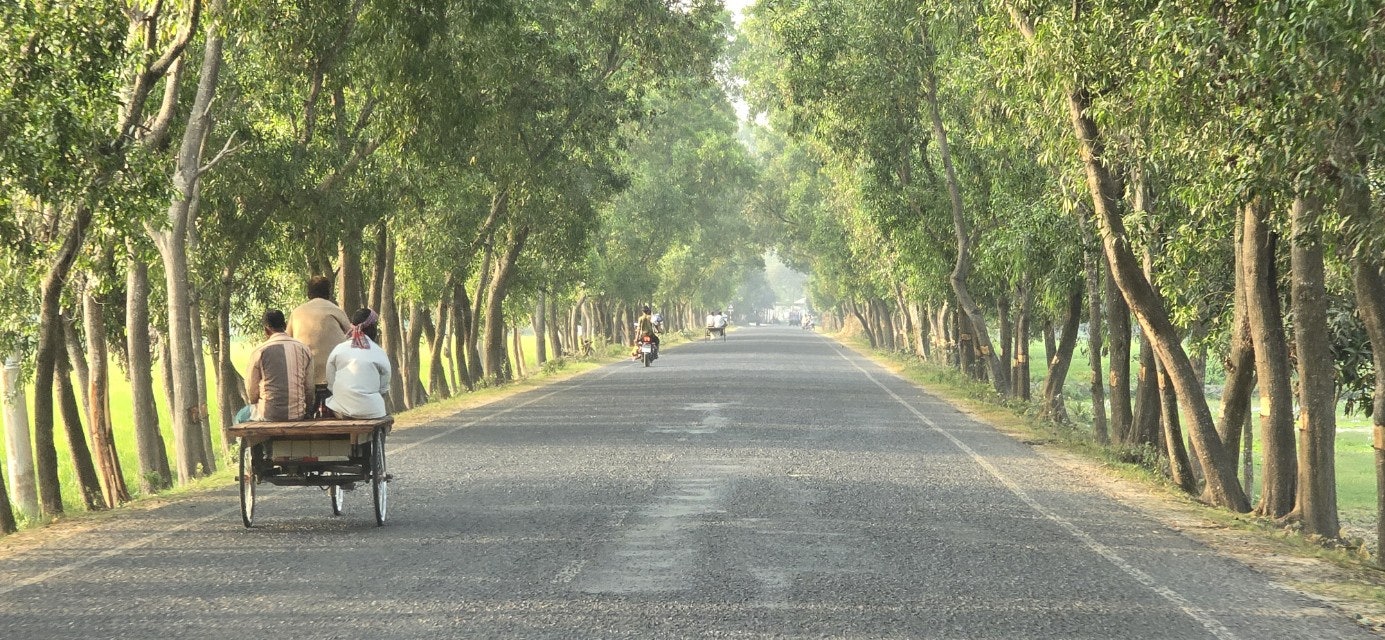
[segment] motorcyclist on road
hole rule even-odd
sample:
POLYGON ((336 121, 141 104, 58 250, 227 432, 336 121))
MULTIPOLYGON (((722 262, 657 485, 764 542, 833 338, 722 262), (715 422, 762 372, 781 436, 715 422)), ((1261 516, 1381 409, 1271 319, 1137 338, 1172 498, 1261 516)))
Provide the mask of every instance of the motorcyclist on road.
POLYGON ((639 356, 638 346, 643 340, 645 336, 650 337, 653 348, 653 353, 656 358, 658 354, 660 341, 658 335, 658 329, 651 314, 651 310, 649 306, 642 307, 642 315, 638 318, 635 344, 636 350, 634 355, 637 359, 639 356))

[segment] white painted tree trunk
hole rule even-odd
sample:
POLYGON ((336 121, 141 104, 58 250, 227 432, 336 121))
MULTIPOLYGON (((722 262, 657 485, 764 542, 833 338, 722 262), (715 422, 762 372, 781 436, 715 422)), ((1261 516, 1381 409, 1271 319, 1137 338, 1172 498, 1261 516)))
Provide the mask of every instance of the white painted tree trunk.
POLYGON ((5 362, 3 370, 3 408, 7 463, 7 481, 12 503, 25 517, 33 517, 39 514, 38 496, 30 429, 18 356, 10 356, 5 362))

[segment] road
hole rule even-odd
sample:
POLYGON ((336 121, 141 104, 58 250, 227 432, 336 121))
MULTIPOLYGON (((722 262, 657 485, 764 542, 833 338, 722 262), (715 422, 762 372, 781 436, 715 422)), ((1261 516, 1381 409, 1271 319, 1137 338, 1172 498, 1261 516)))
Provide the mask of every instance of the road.
POLYGON ((1290 591, 1111 499, 1042 457, 822 336, 789 328, 746 327, 717 342, 672 347, 650 368, 626 361, 390 436, 390 522, 375 527, 366 490, 349 493, 345 516, 332 518, 321 490, 262 485, 255 529, 242 528, 231 487, 106 520, 98 529, 0 560, 0 638, 820 638, 1374 638, 1347 618, 1290 591))

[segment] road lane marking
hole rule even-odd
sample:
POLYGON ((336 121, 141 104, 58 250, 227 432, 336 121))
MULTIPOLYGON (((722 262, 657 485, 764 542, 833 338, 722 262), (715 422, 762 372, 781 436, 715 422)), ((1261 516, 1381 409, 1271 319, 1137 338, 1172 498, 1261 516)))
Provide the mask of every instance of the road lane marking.
MULTIPOLYGON (((0 597, 25 587, 34 585, 87 566, 104 559, 143 547, 177 533, 239 512, 240 506, 237 504, 192 521, 177 525, 158 533, 148 535, 129 542, 71 562, 0 587, 0 597)), ((563 387, 525 402, 451 428, 422 440, 389 450, 396 455, 420 445, 475 425, 487 419, 496 417, 530 405, 562 392, 585 385, 589 380, 581 380, 575 384, 563 387)), ((612 367, 606 374, 592 378, 594 380, 603 380, 621 369, 612 367)), ((257 505, 269 500, 271 496, 257 496, 257 505)))
POLYGON ((918 418, 926 426, 949 440, 1029 507, 1058 526, 1126 574, 1175 606, 1202 625, 1211 635, 1223 640, 1236 640, 1237 636, 1209 614, 1169 587, 1162 584, 1152 576, 1132 564, 1111 548, 1095 539, 1092 535, 1038 502, 1021 487, 968 445, 944 429, 877 379, 868 371, 833 345, 837 354, 862 373, 871 381, 918 418))

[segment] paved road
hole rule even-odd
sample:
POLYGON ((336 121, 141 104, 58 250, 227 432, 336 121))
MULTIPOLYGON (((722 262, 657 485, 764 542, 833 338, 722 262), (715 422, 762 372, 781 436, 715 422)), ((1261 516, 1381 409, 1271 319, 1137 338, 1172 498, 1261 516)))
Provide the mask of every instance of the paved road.
POLYGON ((1341 615, 1270 584, 1263 578, 1082 485, 1032 452, 818 335, 785 328, 744 328, 723 341, 672 347, 651 369, 627 361, 390 437, 391 522, 375 528, 366 491, 350 494, 345 517, 329 517, 327 497, 317 489, 263 486, 256 529, 242 528, 231 489, 119 518, 95 531, 0 562, 0 638, 701 638, 1373 638, 1341 615))

